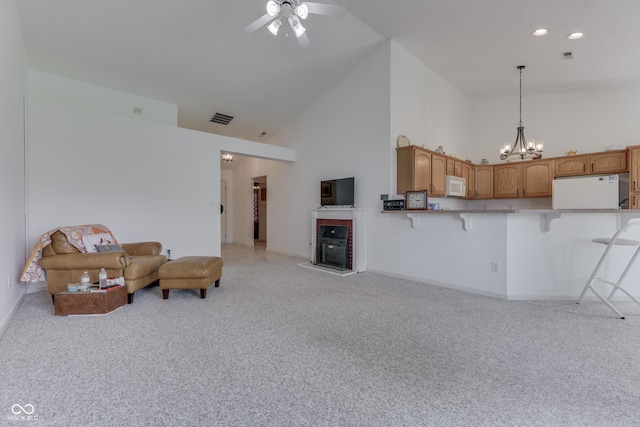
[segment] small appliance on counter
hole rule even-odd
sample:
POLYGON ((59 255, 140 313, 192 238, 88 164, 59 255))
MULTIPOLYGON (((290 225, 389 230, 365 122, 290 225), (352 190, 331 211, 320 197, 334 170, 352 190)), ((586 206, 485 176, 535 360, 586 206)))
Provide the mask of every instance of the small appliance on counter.
POLYGON ((623 199, 628 197, 628 181, 623 181, 619 175, 599 175, 597 176, 585 176, 561 178, 554 179, 552 183, 552 209, 618 209, 623 199))
POLYGON ((400 199, 396 200, 383 200, 383 210, 386 211, 400 211, 405 210, 405 200, 403 199, 400 199))

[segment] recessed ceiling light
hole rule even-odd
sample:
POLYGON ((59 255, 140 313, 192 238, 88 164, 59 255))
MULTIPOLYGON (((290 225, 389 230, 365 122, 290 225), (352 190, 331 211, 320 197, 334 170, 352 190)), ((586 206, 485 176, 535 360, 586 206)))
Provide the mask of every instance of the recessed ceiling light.
POLYGON ((544 28, 539 28, 541 29, 536 29, 532 34, 535 36, 541 36, 546 35, 550 32, 548 30, 544 28))
POLYGON ((572 40, 576 40, 581 38, 585 35, 581 32, 573 32, 575 33, 568 34, 566 37, 567 39, 572 40))

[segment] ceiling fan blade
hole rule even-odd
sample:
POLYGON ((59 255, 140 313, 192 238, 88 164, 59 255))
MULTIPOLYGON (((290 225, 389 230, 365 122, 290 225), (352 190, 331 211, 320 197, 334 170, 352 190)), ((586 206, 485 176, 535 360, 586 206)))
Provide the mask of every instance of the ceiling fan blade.
POLYGON ((273 17, 268 14, 265 14, 244 28, 244 31, 248 33, 252 33, 268 23, 273 17))
POLYGON ((312 2, 311 2, 302 2, 307 5, 310 13, 331 16, 343 16, 346 10, 343 6, 332 5, 312 2))

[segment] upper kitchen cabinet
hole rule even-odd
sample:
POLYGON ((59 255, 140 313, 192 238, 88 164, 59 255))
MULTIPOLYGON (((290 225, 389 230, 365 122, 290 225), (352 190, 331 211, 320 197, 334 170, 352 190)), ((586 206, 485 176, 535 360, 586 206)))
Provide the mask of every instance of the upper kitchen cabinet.
POLYGON ((625 172, 628 170, 627 165, 627 155, 626 150, 621 150, 619 151, 614 151, 598 154, 588 155, 589 159, 590 173, 597 174, 604 174, 625 172))
POLYGON ((494 166, 494 181, 493 198, 519 198, 521 195, 520 191, 521 183, 521 167, 520 163, 507 163, 494 166))
POLYGON ((466 184, 466 194, 465 199, 471 199, 475 198, 475 166, 471 163, 463 162, 461 168, 462 166, 462 176, 465 180, 466 184))
POLYGON ((594 174, 605 174, 626 172, 628 170, 627 165, 627 155, 626 150, 616 150, 607 152, 582 155, 567 156, 554 159, 554 173, 556 177, 563 176, 574 176, 594 174))
POLYGON ((432 190, 432 171, 431 167, 432 159, 432 152, 417 146, 408 146, 396 149, 397 155, 397 194, 403 194, 407 191, 424 190, 428 190, 430 195, 432 190))
POLYGON ((629 209, 640 209, 640 146, 633 146, 629 148, 628 164, 629 162, 629 209))
POLYGON ((523 197, 552 197, 552 188, 553 170, 554 160, 542 160, 540 159, 521 163, 522 167, 522 179, 523 197))
POLYGON ((518 162, 502 164, 494 166, 494 198, 520 198, 551 197, 553 162, 552 160, 537 160, 518 162))
POLYGON ((475 184, 474 199, 492 199, 493 197, 494 166, 490 165, 476 165, 475 168, 475 184))
POLYGON ((429 190, 429 195, 436 196, 445 196, 446 185, 447 165, 448 159, 443 155, 432 153, 432 171, 431 169, 432 176, 431 187, 429 190))

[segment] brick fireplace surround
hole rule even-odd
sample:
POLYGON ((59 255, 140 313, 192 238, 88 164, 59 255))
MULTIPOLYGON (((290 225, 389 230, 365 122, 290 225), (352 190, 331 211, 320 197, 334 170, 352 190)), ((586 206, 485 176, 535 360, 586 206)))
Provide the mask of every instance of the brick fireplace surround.
POLYGON ((318 209, 312 211, 312 226, 311 235, 312 239, 311 252, 311 264, 315 262, 316 248, 319 229, 321 225, 330 225, 345 226, 349 227, 348 253, 349 251, 348 269, 354 272, 361 272, 366 271, 366 210, 362 209, 318 209))

